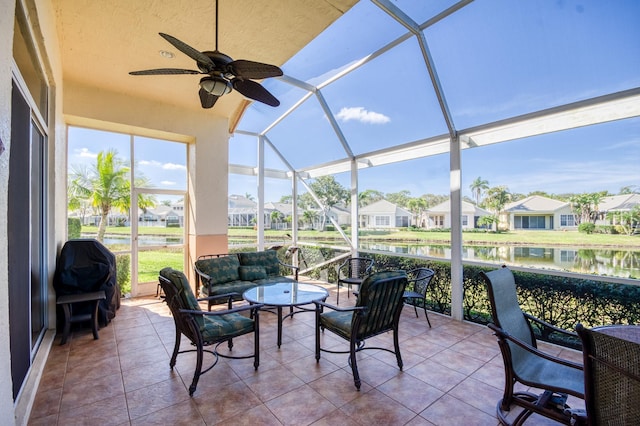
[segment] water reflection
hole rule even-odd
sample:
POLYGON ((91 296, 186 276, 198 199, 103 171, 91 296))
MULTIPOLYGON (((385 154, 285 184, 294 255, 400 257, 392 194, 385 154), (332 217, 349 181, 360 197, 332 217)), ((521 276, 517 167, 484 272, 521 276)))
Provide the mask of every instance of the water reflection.
MULTIPOLYGON (((530 267, 561 270, 579 273, 628 278, 640 278, 640 251, 634 250, 608 249, 583 249, 564 247, 480 246, 463 246, 463 259, 530 267)), ((365 249, 398 254, 406 254, 446 259, 451 259, 451 250, 449 245, 443 245, 373 242, 367 241, 360 243, 360 248, 365 249)), ((139 246, 182 244, 183 240, 178 236, 165 237, 159 236, 144 236, 140 235, 138 240, 139 246)), ((105 245, 121 244, 129 245, 129 236, 120 237, 111 235, 105 238, 105 245)), ((229 240, 230 245, 241 242, 245 243, 249 240, 229 240)))
MULTIPOLYGON (((640 278, 640 251, 608 249, 581 249, 562 247, 528 247, 506 246, 493 247, 481 246, 463 246, 463 259, 499 263, 529 267, 536 267, 569 271, 579 273, 632 278, 640 278)), ((451 259, 451 248, 447 245, 433 245, 369 242, 361 242, 359 246, 363 249, 447 259, 451 259)))

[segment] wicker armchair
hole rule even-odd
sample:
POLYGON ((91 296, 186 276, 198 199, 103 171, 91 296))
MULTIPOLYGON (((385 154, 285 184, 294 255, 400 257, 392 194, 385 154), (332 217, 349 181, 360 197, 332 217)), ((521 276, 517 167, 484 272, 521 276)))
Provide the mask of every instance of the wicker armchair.
POLYGON ((577 424, 594 426, 599 425, 616 425, 625 426, 640 425, 640 344, 609 335, 594 329, 588 329, 579 324, 576 328, 583 344, 586 413, 578 411, 572 413, 577 424))
POLYGON ((565 330, 559 329, 532 316, 521 311, 518 301, 514 276, 508 268, 504 267, 481 275, 486 283, 492 310, 493 324, 488 324, 497 337, 505 368, 505 386, 503 397, 497 404, 497 417, 502 425, 520 425, 534 412, 565 424, 570 424, 571 416, 567 411, 566 399, 569 394, 584 400, 584 378, 582 365, 550 355, 538 349, 531 321, 561 333, 573 335, 565 330), (529 392, 514 392, 514 387, 517 383, 543 390, 541 394, 537 395, 529 392), (508 417, 513 419, 513 424, 507 419, 509 412, 515 405, 524 408, 519 413, 508 417))
POLYGON ((228 300, 228 309, 212 312, 202 311, 198 303, 199 300, 206 300, 210 298, 196 299, 186 278, 183 273, 168 267, 160 271, 159 282, 165 295, 165 301, 168 305, 174 318, 176 335, 174 348, 170 363, 171 370, 175 365, 178 354, 188 352, 196 352, 196 366, 193 379, 189 389, 189 395, 192 396, 196 389, 200 376, 208 371, 217 364, 219 357, 238 359, 254 358, 254 367, 257 371, 259 364, 259 310, 263 305, 257 304, 235 308, 231 307, 234 294, 211 296, 215 298, 222 298, 228 300), (220 354, 216 348, 222 343, 227 342, 230 351, 233 347, 233 338, 250 333, 254 333, 254 354, 244 356, 233 356, 220 354), (204 351, 216 357, 214 361, 207 369, 202 370, 204 351), (180 350, 180 343, 182 334, 187 337, 195 349, 180 350), (250 311, 251 318, 241 315, 242 311, 250 311), (216 345, 212 351, 204 348, 211 345, 216 345))
POLYGON ((318 363, 321 356, 321 351, 332 353, 349 353, 349 363, 351 367, 356 388, 360 391, 361 383, 356 358, 356 352, 366 349, 372 349, 383 350, 395 354, 398 366, 402 370, 403 364, 400 352, 398 336, 398 325, 403 305, 403 295, 407 282, 406 273, 400 272, 384 272, 373 274, 367 277, 361 285, 356 305, 349 308, 340 308, 320 301, 314 302, 316 306, 316 359, 318 363), (320 331, 329 331, 350 342, 349 351, 336 351, 321 348, 320 341, 320 331), (365 339, 393 330, 394 350, 380 347, 365 347, 365 339), (325 307, 331 310, 323 313, 325 307))

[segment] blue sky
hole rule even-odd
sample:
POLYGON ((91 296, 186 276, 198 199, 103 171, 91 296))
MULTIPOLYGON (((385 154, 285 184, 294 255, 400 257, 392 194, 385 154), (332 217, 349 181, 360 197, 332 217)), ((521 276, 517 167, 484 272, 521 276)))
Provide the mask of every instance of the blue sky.
MULTIPOLYGON (((478 0, 424 31, 455 126, 459 130, 535 111, 640 86, 640 2, 635 0, 535 1, 478 0)), ((471 196, 470 183, 480 176, 492 186, 505 185, 513 192, 526 193, 537 190, 553 193, 608 191, 616 194, 622 186, 640 186, 640 119, 636 118, 466 150, 462 152, 462 195, 471 196)), ((353 151, 358 154, 447 133, 447 129, 414 36, 321 91, 353 151)), ((315 85, 408 32, 369 0, 363 0, 282 67, 285 74, 315 85)), ((300 168, 344 158, 346 154, 314 96, 266 135, 294 167, 300 168)), ((387 193, 408 189, 414 197, 427 193, 445 194, 449 192, 449 155, 440 155, 360 171, 359 190, 374 189, 387 193)), ((182 155, 167 147, 145 151, 142 142, 135 155, 146 162, 138 165, 155 184, 174 189, 186 185, 184 163, 174 160, 182 155)), ((282 102, 277 109, 254 102, 245 114, 238 128, 259 133, 300 99, 304 92, 276 79, 267 79, 262 84, 282 102)), ((451 5, 454 1, 395 0, 391 1, 420 24, 451 5)), ((234 136, 230 144, 230 163, 256 166, 256 139, 248 136, 234 136)), ((229 179, 229 193, 256 195, 256 179, 232 174, 229 179)), ((276 200, 290 193, 291 182, 268 179, 266 186, 266 201, 276 200)), ((83 139, 71 132, 69 142, 69 163, 73 165, 84 147, 86 156, 99 150, 83 144, 83 139)), ((275 154, 267 152, 266 167, 285 169, 275 154)), ((128 136, 119 153, 128 158, 128 136)), ((346 187, 349 182, 348 174, 335 176, 346 187)))
MULTIPOLYGON (((580 100, 640 86, 640 1, 520 1, 479 0, 426 30, 425 34, 456 129, 462 129, 580 100)), ((553 193, 609 191, 616 194, 623 186, 640 186, 640 119, 631 119, 545 135, 463 151, 463 195, 472 195, 468 185, 479 176, 492 186, 505 185, 513 192, 526 193, 537 190, 553 193)), ((411 38, 357 70, 321 90, 354 153, 361 153, 446 133, 446 127, 415 38, 411 38)), ((282 67, 285 74, 318 84, 337 71, 406 33, 405 29, 368 1, 361 2, 282 67)), ((314 97, 266 134, 294 167, 304 167, 343 158, 345 153, 314 97)), ((376 189, 385 192, 409 190, 414 197, 425 193, 446 194, 449 190, 449 160, 447 154, 364 170, 360 173, 359 190, 376 189)), ((259 133, 297 101, 304 93, 272 78, 262 83, 283 102, 279 109, 253 104, 238 127, 259 133)), ((428 2, 403 0, 393 2, 419 23, 450 5, 451 1, 428 2)), ((256 165, 255 138, 235 136, 230 144, 230 162, 256 165)), ((255 193, 253 177, 230 176, 230 193, 255 193)), ((267 201, 289 192, 290 183, 267 182, 267 201)), ((267 154, 267 167, 283 168, 276 156, 267 154)), ((335 177, 346 186, 350 177, 344 173, 335 177)))

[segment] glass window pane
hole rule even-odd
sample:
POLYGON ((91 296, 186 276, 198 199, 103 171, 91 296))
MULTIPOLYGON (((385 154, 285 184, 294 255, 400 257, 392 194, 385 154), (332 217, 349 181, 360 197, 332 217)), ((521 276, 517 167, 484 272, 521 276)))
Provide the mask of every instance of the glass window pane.
POLYGON ((418 24, 421 24, 456 3, 456 0, 434 0, 426 1, 404 0, 394 0, 394 4, 418 24))
POLYGON ((320 164, 334 160, 344 158, 346 154, 318 101, 314 98, 308 100, 270 131, 267 135, 269 139, 285 158, 296 168, 320 164))
POLYGON ((136 162, 135 175, 135 186, 141 188, 149 188, 183 190, 187 190, 186 144, 182 143, 137 136, 134 139, 134 153, 136 162))
MULTIPOLYGON (((100 183, 100 176, 104 177, 109 170, 98 168, 98 154, 102 154, 103 158, 107 157, 109 153, 113 153, 115 172, 124 171, 127 180, 129 175, 128 171, 130 167, 130 135, 76 127, 68 127, 68 139, 69 217, 78 217, 82 223, 81 238, 97 238, 101 217, 104 212, 100 207, 99 200, 103 199, 108 192, 103 191, 100 183)), ((130 240, 129 213, 127 208, 118 206, 129 197, 128 189, 121 187, 117 192, 122 195, 114 199, 110 196, 110 207, 107 217, 107 225, 109 230, 102 241, 112 251, 130 251, 130 240)))
POLYGON ((255 136, 250 136, 236 133, 229 139, 229 164, 234 164, 255 167, 257 166, 257 146, 258 138, 255 136))
POLYGON ((307 45, 282 67, 286 74, 315 85, 324 81, 346 65, 367 56, 393 40, 407 33, 407 30, 387 14, 372 3, 367 1, 360 1, 346 13, 307 45), (331 50, 327 52, 328 45, 331 50))
MULTIPOLYGON (((253 102, 243 115, 241 120, 238 125, 238 130, 250 131, 256 133, 262 133, 265 129, 286 112, 309 92, 275 78, 271 78, 263 80, 260 84, 279 100, 280 104, 277 108, 258 102, 253 102)), ((282 69, 284 73, 293 77, 299 78, 297 75, 291 74, 285 69, 282 69)))
POLYGON ((446 133, 447 129, 434 91, 429 79, 426 65, 420 51, 416 38, 412 38, 326 87, 323 92, 352 150, 357 154, 364 153, 396 145, 446 133), (381 70, 392 70, 387 74, 381 70))
POLYGON ((456 127, 460 129, 601 95, 640 86, 640 27, 637 19, 640 14, 640 3, 633 1, 603 2, 599 1, 571 2, 528 1, 524 2, 484 1, 474 2, 427 29, 425 33, 456 127))
POLYGON ((471 149, 467 149, 462 152, 463 166, 462 187, 463 195, 475 200, 471 187, 474 180, 479 177, 488 182, 488 187, 506 186, 510 192, 523 198, 531 193, 537 193, 560 196, 588 192, 607 191, 612 194, 617 194, 624 187, 637 190, 640 173, 637 163, 640 156, 640 146, 637 142, 637 133, 640 128, 640 118, 635 118, 591 126, 471 149))

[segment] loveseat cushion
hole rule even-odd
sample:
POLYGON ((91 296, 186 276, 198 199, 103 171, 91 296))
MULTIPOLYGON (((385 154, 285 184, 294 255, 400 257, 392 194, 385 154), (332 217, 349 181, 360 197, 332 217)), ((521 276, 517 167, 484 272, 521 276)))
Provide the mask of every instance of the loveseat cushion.
POLYGON ((211 278, 208 284, 212 286, 229 282, 239 280, 240 278, 238 269, 240 265, 239 261, 236 255, 232 255, 215 258, 210 258, 200 259, 195 262, 196 268, 211 278))
POLYGON ((267 251, 251 252, 242 252, 238 254, 241 266, 248 266, 255 265, 264 267, 268 276, 280 275, 280 267, 276 251, 272 250, 265 250, 267 251))
POLYGON ((208 296, 212 296, 230 293, 237 293, 239 296, 233 299, 241 299, 244 292, 245 291, 256 286, 255 282, 247 281, 238 280, 234 281, 231 281, 223 284, 219 284, 214 286, 208 287, 203 286, 202 289, 204 294, 207 294, 208 296))
POLYGON ((260 265, 241 265, 239 268, 239 275, 241 280, 246 281, 254 281, 263 279, 267 278, 267 275, 265 267, 260 265))

